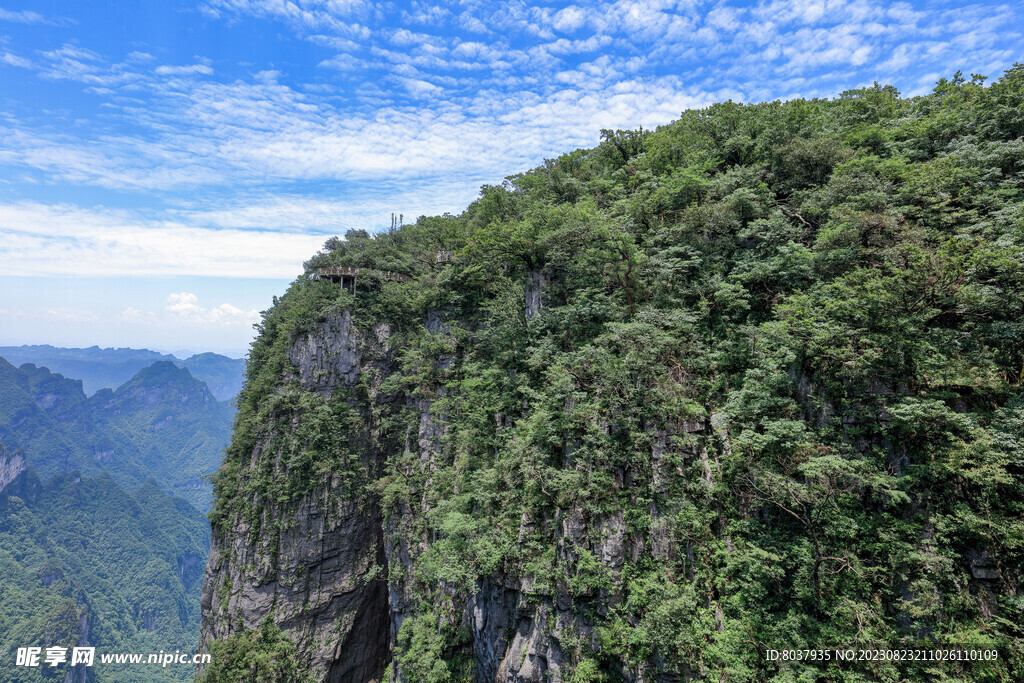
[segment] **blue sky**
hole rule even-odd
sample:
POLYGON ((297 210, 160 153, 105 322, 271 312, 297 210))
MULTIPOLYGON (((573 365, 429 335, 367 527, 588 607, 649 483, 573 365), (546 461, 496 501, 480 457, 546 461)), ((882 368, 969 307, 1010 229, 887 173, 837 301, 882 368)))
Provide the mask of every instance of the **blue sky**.
POLYGON ((327 237, 354 228, 386 228, 392 211, 407 216, 461 211, 483 185, 564 152, 597 143, 600 128, 654 127, 676 118, 681 111, 728 99, 748 102, 799 97, 826 97, 879 80, 910 94, 926 93, 937 79, 959 70, 996 76, 1022 57, 1023 3, 918 2, 885 3, 868 0, 798 0, 794 2, 702 2, 698 1, 378 3, 354 0, 17 1, 0 0, 0 344, 39 343, 244 351, 253 323, 327 237))

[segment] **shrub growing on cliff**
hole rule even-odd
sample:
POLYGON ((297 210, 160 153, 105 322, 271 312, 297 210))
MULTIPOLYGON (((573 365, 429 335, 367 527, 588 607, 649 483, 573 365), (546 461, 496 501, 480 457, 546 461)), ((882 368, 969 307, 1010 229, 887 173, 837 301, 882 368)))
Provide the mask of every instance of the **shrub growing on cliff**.
POLYGON ((210 648, 211 662, 197 679, 198 683, 251 683, 255 681, 270 683, 312 683, 318 679, 297 661, 295 644, 284 634, 268 614, 256 629, 248 629, 223 640, 215 641, 210 648))

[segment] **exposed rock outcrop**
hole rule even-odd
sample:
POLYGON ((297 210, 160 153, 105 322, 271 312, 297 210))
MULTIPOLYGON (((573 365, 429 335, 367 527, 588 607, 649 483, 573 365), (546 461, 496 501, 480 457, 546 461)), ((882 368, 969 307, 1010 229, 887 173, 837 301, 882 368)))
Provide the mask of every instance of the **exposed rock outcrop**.
POLYGON ((289 355, 291 361, 297 370, 302 387, 329 398, 337 383, 351 385, 358 379, 360 371, 361 353, 359 346, 360 336, 353 327, 351 311, 345 310, 329 314, 315 324, 312 331, 302 336, 292 345, 289 355))
POLYGON ((24 455, 19 451, 10 452, 0 443, 0 496, 16 496, 28 501, 34 501, 38 495, 41 487, 40 481, 34 470, 26 465, 24 455))
MULTIPOLYGON (((319 486, 294 499, 283 501, 270 496, 255 495, 246 505, 253 515, 236 517, 230 527, 214 533, 203 588, 203 644, 256 626, 268 615, 299 645, 299 653, 310 669, 324 680, 341 683, 366 683, 379 680, 389 659, 388 601, 381 515, 377 503, 345 475, 352 472, 328 474, 319 486)), ((300 388, 330 399, 337 386, 352 388, 364 367, 387 369, 387 327, 379 327, 369 340, 354 329, 349 311, 327 315, 294 343, 290 352, 295 371, 281 380, 297 379, 300 388)), ((278 414, 278 424, 259 435, 249 461, 253 468, 268 462, 283 476, 288 476, 288 454, 301 447, 287 430, 299 428, 302 410, 278 414)), ((352 465, 366 480, 380 465, 372 450, 352 465)), ((357 434, 351 438, 368 444, 369 435, 357 434)))
POLYGON ((524 297, 525 301, 525 315, 530 318, 540 313, 545 304, 546 291, 550 284, 550 273, 542 270, 532 270, 527 275, 527 280, 524 297))
POLYGON ((21 452, 8 453, 4 447, 0 445, 0 493, 3 493, 9 485, 14 483, 19 479, 26 469, 24 457, 21 452))

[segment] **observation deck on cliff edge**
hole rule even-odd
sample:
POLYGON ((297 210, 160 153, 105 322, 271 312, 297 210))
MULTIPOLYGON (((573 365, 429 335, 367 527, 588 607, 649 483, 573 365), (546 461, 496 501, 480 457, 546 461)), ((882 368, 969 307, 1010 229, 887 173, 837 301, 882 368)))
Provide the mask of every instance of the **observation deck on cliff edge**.
POLYGON ((409 282, 413 280, 411 276, 404 274, 390 271, 350 266, 333 266, 318 268, 315 274, 318 279, 328 279, 334 282, 339 282, 342 289, 349 288, 354 294, 357 280, 360 274, 374 276, 384 280, 404 282, 409 282))
MULTIPOLYGON (((328 279, 334 282, 339 282, 342 289, 349 288, 354 293, 357 279, 360 274, 375 276, 380 279, 392 281, 407 282, 414 280, 412 276, 392 271, 352 266, 330 266, 318 268, 315 272, 315 276, 319 279, 328 279)), ((434 264, 443 264, 455 262, 456 258, 450 250, 442 250, 435 253, 434 264)))

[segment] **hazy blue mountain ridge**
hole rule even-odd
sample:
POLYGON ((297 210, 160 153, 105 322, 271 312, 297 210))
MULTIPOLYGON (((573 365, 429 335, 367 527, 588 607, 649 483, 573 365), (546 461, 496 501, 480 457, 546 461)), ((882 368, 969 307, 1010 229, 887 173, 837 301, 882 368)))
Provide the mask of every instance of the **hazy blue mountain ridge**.
POLYGON ((91 347, 87 348, 64 348, 47 345, 0 346, 0 355, 18 368, 26 363, 48 368, 54 373, 81 380, 85 394, 90 396, 104 388, 114 389, 128 381, 139 371, 158 361, 169 361, 180 367, 187 367, 194 377, 207 383, 216 398, 223 401, 232 399, 241 388, 245 366, 244 360, 213 353, 195 354, 183 360, 172 355, 144 349, 91 347))
POLYGON ((245 360, 232 358, 214 353, 203 353, 193 355, 182 361, 174 360, 176 365, 187 368, 193 376, 205 382, 215 397, 219 400, 232 400, 241 389, 244 378, 245 368, 245 360))

